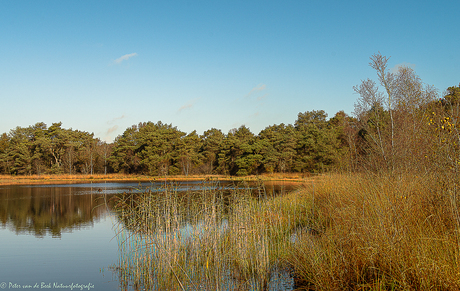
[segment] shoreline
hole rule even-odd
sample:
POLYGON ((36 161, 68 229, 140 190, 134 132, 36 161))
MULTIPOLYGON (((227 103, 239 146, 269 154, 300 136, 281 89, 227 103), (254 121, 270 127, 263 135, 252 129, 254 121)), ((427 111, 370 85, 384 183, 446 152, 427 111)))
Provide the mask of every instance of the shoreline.
POLYGON ((318 175, 300 174, 273 174, 255 175, 239 177, 222 175, 195 175, 185 176, 181 175, 173 176, 149 176, 145 175, 103 174, 93 174, 95 175, 83 174, 68 175, 58 174, 48 174, 44 175, 28 175, 22 176, 4 175, 0 175, 0 186, 29 185, 41 185, 64 184, 96 183, 107 182, 158 182, 167 180, 172 182, 213 180, 218 181, 242 181, 253 182, 257 181, 272 182, 283 182, 301 183, 313 180, 319 177, 318 175))

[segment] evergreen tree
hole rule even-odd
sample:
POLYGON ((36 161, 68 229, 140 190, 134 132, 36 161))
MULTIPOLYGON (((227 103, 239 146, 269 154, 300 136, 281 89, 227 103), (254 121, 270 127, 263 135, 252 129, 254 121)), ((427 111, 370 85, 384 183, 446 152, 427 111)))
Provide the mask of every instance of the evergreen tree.
POLYGON ((223 140, 224 140, 225 136, 222 131, 218 129, 212 128, 212 129, 205 131, 201 137, 202 143, 202 147, 200 151, 202 155, 203 159, 203 172, 207 174, 214 174, 218 165, 218 155, 221 149, 223 140))
POLYGON ((260 140, 264 142, 263 161, 264 167, 267 172, 289 172, 293 165, 293 161, 296 154, 296 149, 297 137, 295 129, 292 125, 287 125, 281 124, 267 127, 259 133, 260 140))
POLYGON ((298 118, 295 123, 295 127, 297 132, 297 143, 296 150, 297 154, 294 164, 294 170, 300 172, 320 172, 332 167, 337 161, 338 157, 337 153, 338 141, 334 132, 329 125, 327 121, 327 114, 322 110, 318 111, 308 111, 304 113, 299 113, 298 118))

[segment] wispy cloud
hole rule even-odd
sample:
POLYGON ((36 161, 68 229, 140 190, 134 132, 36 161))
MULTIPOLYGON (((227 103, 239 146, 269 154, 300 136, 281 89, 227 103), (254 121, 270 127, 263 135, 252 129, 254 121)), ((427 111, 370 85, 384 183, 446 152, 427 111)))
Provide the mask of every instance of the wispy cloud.
POLYGON ((408 67, 412 69, 415 69, 416 65, 414 64, 409 63, 405 62, 402 63, 398 64, 397 64, 392 68, 390 70, 391 73, 398 73, 399 69, 402 67, 408 67))
POLYGON ((261 100, 265 99, 265 97, 269 94, 265 94, 262 96, 257 97, 257 101, 263 101, 261 100))
POLYGON ((245 96, 248 97, 252 94, 256 92, 262 91, 266 89, 266 85, 264 84, 259 84, 259 85, 251 89, 249 93, 245 96))
POLYGON ((105 137, 102 139, 106 142, 109 143, 113 142, 112 134, 118 130, 119 129, 118 125, 115 125, 113 126, 108 129, 107 130, 105 134, 105 137))
POLYGON ((132 54, 127 54, 122 56, 119 58, 113 61, 117 64, 121 63, 123 61, 127 60, 132 57, 134 57, 138 55, 137 53, 130 53, 132 54))
POLYGON ((123 115, 122 115, 118 117, 116 117, 111 120, 106 123, 108 124, 112 124, 118 120, 124 119, 125 117, 124 113, 123 115))
MULTIPOLYGON (((112 142, 112 134, 118 130, 119 128, 120 127, 116 124, 109 128, 108 128, 105 134, 104 140, 109 143, 112 142)), ((126 117, 123 113, 123 115, 114 118, 106 122, 110 125, 116 123, 117 121, 125 118, 126 117)))
POLYGON ((179 113, 184 110, 189 109, 191 109, 196 103, 199 99, 200 98, 196 98, 190 101, 186 104, 185 104, 179 108, 178 113, 179 113))
POLYGON ((118 129, 118 125, 114 125, 114 126, 108 129, 106 134, 108 135, 117 130, 118 129))

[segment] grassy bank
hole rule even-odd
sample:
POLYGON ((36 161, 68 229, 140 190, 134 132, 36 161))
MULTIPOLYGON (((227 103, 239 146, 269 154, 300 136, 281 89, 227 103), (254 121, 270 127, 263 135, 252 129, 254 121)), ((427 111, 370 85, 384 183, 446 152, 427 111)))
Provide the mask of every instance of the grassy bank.
POLYGON ((109 181, 111 182, 134 181, 143 182, 158 181, 162 181, 166 180, 171 181, 199 181, 206 180, 237 181, 258 181, 256 180, 273 181, 301 182, 307 179, 317 179, 317 176, 310 177, 310 176, 303 174, 267 174, 255 176, 255 175, 239 177, 219 175, 195 175, 183 176, 179 175, 175 176, 154 176, 140 175, 118 174, 95 174, 91 175, 87 174, 78 174, 74 175, 64 174, 48 174, 44 175, 0 175, 0 185, 57 184, 84 183, 109 181))
POLYGON ((460 248, 459 241, 460 219, 458 208, 457 182, 454 176, 427 175, 423 176, 408 175, 388 176, 387 175, 339 175, 331 176, 320 184, 305 185, 305 189, 295 194, 300 201, 314 201, 309 214, 312 226, 319 230, 319 235, 306 235, 290 248, 289 260, 304 284, 318 290, 460 290, 460 248))
POLYGON ((90 182, 113 181, 141 181, 146 180, 147 182, 149 178, 145 176, 135 175, 111 174, 106 175, 100 174, 89 175, 83 174, 70 175, 68 174, 46 174, 42 175, 0 175, 0 185, 22 185, 45 184, 59 184, 82 183, 90 182))
POLYGON ((165 189, 162 195, 143 194, 135 198, 121 195, 116 202, 120 222, 118 232, 120 247, 120 263, 116 269, 124 283, 156 290, 190 290, 203 288, 207 290, 265 290, 275 285, 274 276, 282 270, 294 270, 298 287, 314 290, 460 290, 460 216, 458 210, 457 182, 454 177, 436 176, 351 174, 353 175, 328 175, 319 180, 309 180, 299 189, 283 196, 260 200, 253 197, 245 188, 235 189, 230 195, 210 189, 184 195, 165 189))

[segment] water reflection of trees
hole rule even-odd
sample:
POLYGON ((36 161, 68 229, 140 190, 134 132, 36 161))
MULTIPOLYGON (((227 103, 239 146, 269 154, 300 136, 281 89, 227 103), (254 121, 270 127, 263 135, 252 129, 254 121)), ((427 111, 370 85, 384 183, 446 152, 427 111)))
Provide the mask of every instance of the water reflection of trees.
POLYGON ((288 286, 291 278, 287 269, 278 262, 282 251, 289 242, 290 230, 297 224, 296 217, 277 216, 282 209, 286 210, 282 204, 278 205, 272 197, 284 193, 293 187, 280 184, 241 184, 237 185, 206 183, 199 187, 183 191, 184 187, 175 188, 169 186, 147 189, 137 192, 124 192, 112 197, 113 209, 117 216, 119 224, 115 227, 117 240, 119 245, 119 263, 111 269, 119 278, 122 289, 145 290, 180 290, 197 289, 209 290, 230 289, 266 290, 274 286, 288 286))
POLYGON ((238 195, 249 196, 260 199, 265 199, 286 193, 294 189, 298 184, 293 183, 275 182, 250 182, 236 183, 212 181, 210 182, 204 182, 191 188, 186 183, 182 184, 173 184, 161 185, 134 192, 123 192, 113 196, 109 199, 110 205, 110 209, 114 211, 120 223, 122 223, 124 228, 134 233, 147 233, 155 229, 164 227, 161 222, 173 220, 179 223, 178 227, 185 227, 188 225, 195 225, 203 211, 208 208, 223 208, 218 210, 221 214, 227 215, 230 210, 231 204, 238 200, 238 195), (144 216, 148 213, 148 219, 144 216))
POLYGON ((106 207, 95 207, 104 202, 104 195, 100 193, 96 194, 90 193, 86 195, 79 195, 70 187, 14 187, 1 190, 0 197, 0 219, 2 226, 10 229, 17 234, 28 233, 40 237, 50 234, 54 237, 60 237, 62 232, 93 225, 95 221, 99 220, 106 211, 106 207))
MULTIPOLYGON (((62 232, 91 226, 102 217, 107 210, 104 201, 112 201, 115 194, 105 194, 94 189, 88 189, 83 196, 80 188, 77 192, 74 187, 24 187, 15 186, 0 189, 0 222, 3 228, 7 227, 17 234, 32 234, 38 237, 42 237, 48 234, 54 237, 60 237, 62 232)), ((202 190, 190 192, 185 191, 176 196, 182 221, 187 223, 196 213, 196 207, 203 204, 209 203, 209 195, 200 195, 215 187, 229 188, 234 187, 245 187, 249 185, 237 185, 226 183, 213 183, 191 185, 202 190)), ((292 185, 275 185, 265 184, 262 192, 260 187, 250 186, 256 189, 253 194, 273 195, 273 193, 283 192, 287 189, 292 188, 292 185)), ((160 191, 153 189, 151 202, 164 198, 160 191)), ((124 198, 131 197, 125 202, 136 203, 135 197, 139 195, 129 194, 124 198)), ((185 184, 170 186, 174 188, 189 187, 185 184)), ((228 197, 221 197, 220 199, 228 200, 228 197)), ((220 205, 227 205, 227 201, 220 205)))

